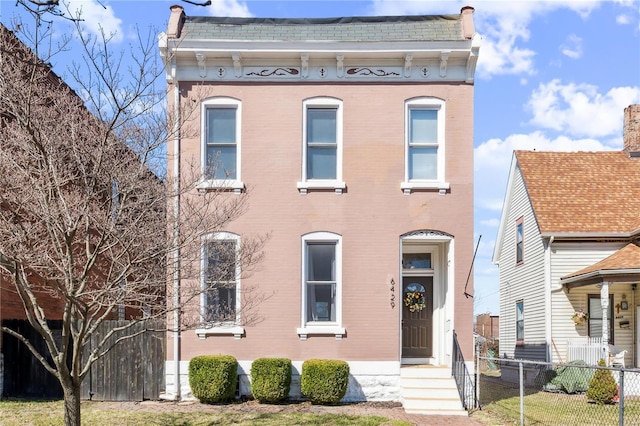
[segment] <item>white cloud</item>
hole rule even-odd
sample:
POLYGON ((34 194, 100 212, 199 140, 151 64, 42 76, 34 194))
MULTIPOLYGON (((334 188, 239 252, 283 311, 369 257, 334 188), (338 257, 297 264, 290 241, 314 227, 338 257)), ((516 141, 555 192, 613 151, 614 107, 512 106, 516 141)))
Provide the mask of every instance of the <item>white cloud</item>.
POLYGON ((228 17, 249 17, 253 16, 245 2, 240 0, 212 0, 212 4, 208 7, 208 12, 211 16, 228 17))
POLYGON ((631 23, 631 18, 630 16, 625 14, 621 14, 616 17, 616 23, 620 24, 621 25, 626 25, 631 23))
POLYGON ((100 37, 102 30, 106 37, 111 37, 114 42, 122 41, 124 35, 122 28, 122 20, 115 16, 113 8, 103 1, 93 0, 68 0, 64 2, 64 6, 71 16, 82 18, 82 27, 94 36, 100 37))
POLYGON ((581 57, 583 53, 582 39, 574 34, 570 34, 566 42, 561 45, 560 48, 561 52, 566 56, 573 59, 577 59, 581 57))
POLYGON ((499 224, 500 221, 496 218, 489 218, 491 219, 481 220, 480 219, 479 224, 485 226, 489 227, 498 228, 499 224))
POLYGON ((600 94, 596 86, 585 84, 577 84, 571 83, 564 85, 557 78, 547 83, 541 84, 533 93, 527 105, 533 117, 528 124, 558 131, 572 136, 600 138, 620 134, 622 127, 622 111, 628 105, 640 102, 640 87, 619 87, 610 89, 606 94, 600 94))

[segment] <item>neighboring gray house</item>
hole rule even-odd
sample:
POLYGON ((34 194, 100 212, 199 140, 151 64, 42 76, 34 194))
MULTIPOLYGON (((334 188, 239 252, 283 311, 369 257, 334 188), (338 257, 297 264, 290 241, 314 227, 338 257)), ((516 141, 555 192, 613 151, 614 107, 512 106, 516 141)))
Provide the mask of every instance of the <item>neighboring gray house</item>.
POLYGON ((624 351, 616 362, 627 366, 640 365, 638 348, 633 336, 639 336, 640 298, 636 287, 640 279, 640 202, 640 105, 630 105, 624 112, 624 150, 615 152, 554 152, 514 151, 493 259, 500 269, 500 356, 559 362, 582 359, 595 364, 600 358, 615 360, 611 355, 617 351, 624 351))

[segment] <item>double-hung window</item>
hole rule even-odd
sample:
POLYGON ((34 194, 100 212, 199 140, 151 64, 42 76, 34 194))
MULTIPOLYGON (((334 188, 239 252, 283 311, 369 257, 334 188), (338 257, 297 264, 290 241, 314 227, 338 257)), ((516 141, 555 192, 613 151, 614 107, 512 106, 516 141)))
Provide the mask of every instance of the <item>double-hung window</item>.
POLYGON ((342 180, 342 101, 332 98, 315 98, 303 101, 303 144, 302 179, 298 184, 298 189, 305 195, 309 189, 334 189, 336 193, 341 193, 345 186, 342 180))
POLYGON ((516 327, 516 343, 524 343, 524 302, 521 300, 516 302, 516 319, 515 323, 516 327))
POLYGON ((523 216, 516 221, 516 264, 520 264, 523 263, 524 257, 523 258, 524 252, 524 235, 523 220, 523 216))
POLYGON ((317 334, 334 335, 339 339, 346 333, 342 327, 341 303, 342 285, 341 280, 342 272, 341 259, 342 255, 341 242, 341 235, 325 232, 318 232, 305 235, 302 239, 302 323, 298 333, 302 339, 306 339, 308 334, 317 334))
POLYGON ((401 186, 406 195, 417 189, 434 189, 444 193, 449 189, 449 184, 445 182, 445 102, 435 98, 419 98, 405 102, 405 176, 401 186))
POLYGON ((241 103, 237 100, 230 98, 214 98, 202 102, 202 165, 204 178, 199 188, 203 189, 210 188, 228 188, 240 192, 244 187, 241 180, 240 143, 240 135, 241 103))
POLYGON ((204 237, 202 241, 202 274, 201 319, 202 327, 196 330, 197 334, 204 338, 208 334, 233 334, 239 337, 243 334, 244 330, 237 326, 239 319, 239 310, 240 300, 239 295, 240 285, 239 281, 240 271, 238 257, 240 239, 237 235, 223 232, 204 237))

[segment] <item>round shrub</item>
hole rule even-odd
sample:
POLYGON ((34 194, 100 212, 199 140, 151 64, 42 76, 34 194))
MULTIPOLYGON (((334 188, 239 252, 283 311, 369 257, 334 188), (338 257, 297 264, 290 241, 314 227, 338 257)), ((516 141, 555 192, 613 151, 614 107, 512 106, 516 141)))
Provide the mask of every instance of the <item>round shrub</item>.
POLYGON ((273 403, 285 400, 289 396, 292 375, 291 370, 291 360, 286 358, 261 358, 256 360, 252 363, 251 370, 251 385, 253 397, 261 402, 273 403))
POLYGON ((343 398, 347 390, 349 374, 349 366, 345 361, 335 360, 310 359, 304 362, 302 367, 301 382, 301 391, 312 404, 336 404, 343 398))
MULTIPOLYGON (((618 392, 618 388, 612 373, 610 370, 602 369, 598 368, 594 374, 589 384, 586 394, 588 399, 599 404, 607 404, 612 403, 618 392)), ((606 365, 605 361, 602 359, 598 362, 598 366, 602 367, 606 365)))
POLYGON ((189 381, 192 392, 194 396, 204 403, 215 403, 228 401, 234 397, 237 385, 237 369, 238 365, 237 361, 233 356, 225 355, 214 355, 212 356, 200 356, 192 358, 189 364, 189 381))

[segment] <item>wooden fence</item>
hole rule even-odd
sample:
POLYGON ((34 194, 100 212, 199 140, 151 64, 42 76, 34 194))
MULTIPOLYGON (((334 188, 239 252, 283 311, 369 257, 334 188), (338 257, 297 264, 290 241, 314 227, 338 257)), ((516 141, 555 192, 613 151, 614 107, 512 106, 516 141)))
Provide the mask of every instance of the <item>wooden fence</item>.
MULTIPOLYGON (((94 363, 81 388, 81 398, 86 399, 113 401, 137 401, 158 399, 160 394, 164 391, 165 333, 161 331, 143 331, 147 329, 163 330, 164 323, 147 321, 134 324, 125 334, 143 332, 139 336, 121 341, 101 359, 94 363)), ((4 357, 3 397, 34 398, 42 398, 53 399, 62 398, 62 390, 56 378, 47 372, 23 344, 8 334, 3 333, 2 350, 4 357)), ((3 320, 2 324, 22 333, 41 351, 46 351, 43 339, 25 320, 3 320)), ((124 325, 127 321, 106 321, 92 338, 87 350, 95 346, 104 334, 114 327, 124 325)), ((61 321, 48 321, 55 334, 61 330, 61 321)), ((114 342, 118 336, 113 336, 109 342, 114 342)))
MULTIPOLYGON (((124 340, 118 343, 104 356, 93 364, 91 371, 84 381, 82 387, 82 396, 93 400, 116 401, 132 401, 157 400, 164 389, 165 333, 161 331, 143 331, 147 329, 154 330, 162 330, 166 325, 161 322, 143 321, 135 324, 124 333, 128 335, 143 332, 138 336, 124 340)), ((90 346, 94 347, 104 334, 115 327, 126 325, 128 321, 106 321, 92 337, 90 346)), ((119 334, 114 334, 108 343, 113 343, 118 338, 119 334)))

